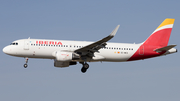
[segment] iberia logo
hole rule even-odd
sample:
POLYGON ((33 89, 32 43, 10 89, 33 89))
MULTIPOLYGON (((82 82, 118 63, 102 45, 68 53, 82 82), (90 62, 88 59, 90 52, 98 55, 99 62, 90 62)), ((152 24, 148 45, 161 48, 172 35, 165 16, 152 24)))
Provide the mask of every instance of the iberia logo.
POLYGON ((54 45, 61 45, 63 44, 59 41, 36 41, 36 44, 41 44, 54 45))

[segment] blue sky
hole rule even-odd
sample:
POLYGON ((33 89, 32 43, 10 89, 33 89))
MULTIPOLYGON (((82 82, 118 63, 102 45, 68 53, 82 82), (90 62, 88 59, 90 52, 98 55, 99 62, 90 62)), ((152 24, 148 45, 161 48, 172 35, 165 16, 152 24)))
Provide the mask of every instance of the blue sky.
MULTIPOLYGON (((105 62, 89 63, 90 67, 87 72, 88 73, 83 74, 80 72, 81 66, 80 64, 66 68, 55 68, 53 65, 53 60, 39 59, 29 59, 28 68, 24 70, 23 65, 25 62, 24 58, 12 57, 0 52, 1 57, 0 78, 0 100, 5 101, 35 101, 40 100, 47 101, 51 100, 56 101, 62 100, 67 101, 111 101, 153 101, 180 101, 180 78, 180 74, 179 53, 169 55, 150 59, 131 62, 121 62, 117 63, 105 62)), ((99 0, 93 1, 79 0, 73 1, 75 0, 32 0, 28 1, 20 0, 1 0, 0 3, 0 31, 1 35, 0 39, 1 49, 15 40, 31 37, 32 38, 53 39, 91 41, 96 41, 106 36, 119 24, 121 25, 115 37, 109 42, 132 43, 139 43, 145 40, 158 26, 165 18, 176 18, 169 43, 170 44, 179 44, 180 31, 178 27, 180 26, 180 15, 179 10, 180 1, 174 0, 169 1, 159 0, 150 1, 138 0, 130 0, 126 1, 120 0, 99 0)), ((179 45, 175 47, 179 50, 179 45)))

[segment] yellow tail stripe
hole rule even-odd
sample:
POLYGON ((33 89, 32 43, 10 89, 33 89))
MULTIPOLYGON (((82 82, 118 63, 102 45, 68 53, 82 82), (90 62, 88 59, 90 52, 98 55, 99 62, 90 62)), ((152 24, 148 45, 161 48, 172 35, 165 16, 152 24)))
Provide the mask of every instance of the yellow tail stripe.
POLYGON ((175 19, 170 18, 166 18, 158 27, 157 29, 163 26, 171 24, 174 24, 175 19))

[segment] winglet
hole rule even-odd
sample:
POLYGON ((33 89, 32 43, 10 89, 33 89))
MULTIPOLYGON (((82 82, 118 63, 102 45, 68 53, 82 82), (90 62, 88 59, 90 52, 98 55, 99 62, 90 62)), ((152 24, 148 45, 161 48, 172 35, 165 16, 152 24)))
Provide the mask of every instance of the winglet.
POLYGON ((109 36, 110 36, 114 37, 118 30, 120 25, 116 25, 118 26, 113 30, 109 36))

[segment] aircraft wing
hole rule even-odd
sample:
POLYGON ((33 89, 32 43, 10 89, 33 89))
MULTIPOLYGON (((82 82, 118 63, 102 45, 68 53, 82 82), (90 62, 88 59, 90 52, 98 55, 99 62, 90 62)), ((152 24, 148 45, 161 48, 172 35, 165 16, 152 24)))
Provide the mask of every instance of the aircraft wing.
POLYGON ((92 57, 94 56, 94 52, 98 52, 99 49, 103 48, 107 45, 106 42, 110 40, 110 39, 114 37, 120 25, 118 25, 111 33, 110 35, 100 40, 88 45, 74 51, 74 52, 79 53, 82 57, 82 55, 92 57))

